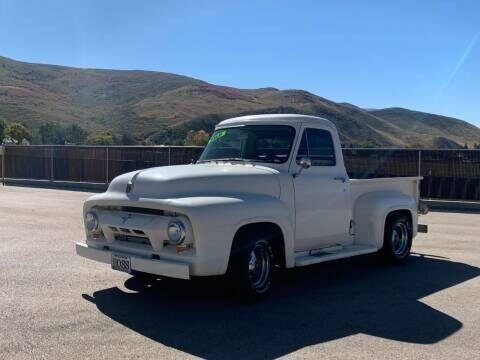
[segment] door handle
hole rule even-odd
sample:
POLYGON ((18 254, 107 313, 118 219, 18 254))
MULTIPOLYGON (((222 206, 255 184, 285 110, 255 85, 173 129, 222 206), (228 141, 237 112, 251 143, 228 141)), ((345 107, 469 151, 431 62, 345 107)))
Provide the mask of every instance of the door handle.
POLYGON ((334 177, 334 180, 338 181, 342 181, 342 183, 345 183, 346 182, 346 178, 345 177, 337 176, 339 177, 334 177))

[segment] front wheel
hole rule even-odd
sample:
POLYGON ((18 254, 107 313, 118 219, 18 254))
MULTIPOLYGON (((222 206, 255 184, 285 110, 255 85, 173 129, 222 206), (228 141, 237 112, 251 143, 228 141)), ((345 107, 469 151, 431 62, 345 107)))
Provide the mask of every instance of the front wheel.
POLYGON ((229 269, 230 281, 232 281, 232 285, 241 296, 251 301, 256 301, 266 296, 270 291, 272 282, 273 260, 273 252, 269 241, 263 237, 259 236, 250 236, 246 239, 240 239, 233 247, 231 256, 229 269))
POLYGON ((382 252, 385 258, 391 262, 397 263, 401 262, 407 258, 410 252, 412 244, 412 224, 410 218, 404 214, 400 214, 396 215, 392 215, 388 217, 385 227, 384 242, 382 252))

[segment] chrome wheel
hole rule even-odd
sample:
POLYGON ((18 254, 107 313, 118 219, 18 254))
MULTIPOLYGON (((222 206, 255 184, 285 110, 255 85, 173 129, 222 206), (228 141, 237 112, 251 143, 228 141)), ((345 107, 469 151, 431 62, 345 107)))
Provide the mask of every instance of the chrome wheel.
POLYGON ((396 256, 403 256, 408 247, 409 241, 409 231, 407 225, 403 222, 399 222, 394 225, 392 230, 391 239, 391 245, 393 252, 396 256))
POLYGON ((250 283, 252 288, 258 291, 268 288, 267 284, 270 280, 271 263, 271 258, 267 242, 258 242, 251 251, 249 255, 248 268, 248 272, 250 283))

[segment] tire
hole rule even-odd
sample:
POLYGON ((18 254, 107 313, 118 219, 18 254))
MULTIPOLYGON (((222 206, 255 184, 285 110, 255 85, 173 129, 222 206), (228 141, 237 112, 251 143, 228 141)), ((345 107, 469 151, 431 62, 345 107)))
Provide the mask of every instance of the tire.
POLYGON ((230 257, 228 275, 228 279, 233 290, 242 299, 251 302, 256 302, 266 297, 270 292, 272 285, 272 276, 274 265, 273 251, 268 236, 264 236, 250 233, 241 238, 235 239, 230 257))
POLYGON ((387 218, 384 234, 384 242, 382 252, 384 258, 391 263, 399 263, 404 261, 410 253, 412 242, 412 224, 410 218, 403 214, 398 214, 396 215, 392 215, 387 218))

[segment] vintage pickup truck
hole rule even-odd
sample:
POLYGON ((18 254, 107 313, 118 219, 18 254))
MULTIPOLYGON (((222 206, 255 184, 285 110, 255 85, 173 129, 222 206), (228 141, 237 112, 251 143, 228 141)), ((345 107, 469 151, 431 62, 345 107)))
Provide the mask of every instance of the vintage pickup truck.
POLYGON ((418 215, 427 211, 419 202, 419 177, 364 179, 349 179, 344 164, 339 136, 334 125, 326 119, 301 115, 257 115, 229 119, 219 123, 199 160, 194 164, 150 168, 120 175, 113 180, 105 193, 92 196, 84 204, 85 243, 76 243, 77 255, 109 264, 113 269, 127 272, 140 277, 151 275, 188 279, 192 276, 228 275, 232 277, 232 284, 246 296, 253 299, 263 297, 271 288, 274 268, 291 268, 359 255, 378 252, 391 262, 401 262, 409 255, 413 239, 419 229, 426 231, 425 226, 418 227, 418 215))

